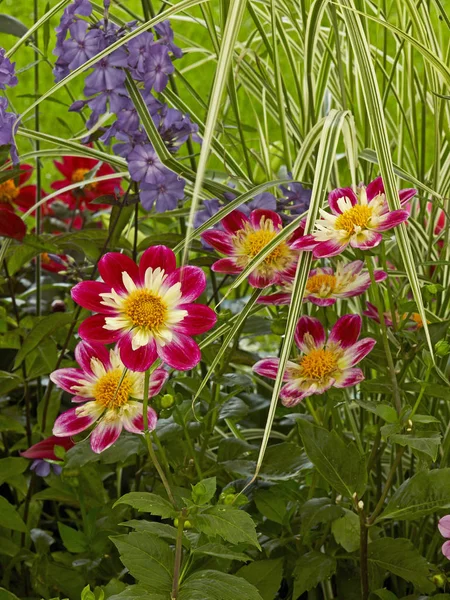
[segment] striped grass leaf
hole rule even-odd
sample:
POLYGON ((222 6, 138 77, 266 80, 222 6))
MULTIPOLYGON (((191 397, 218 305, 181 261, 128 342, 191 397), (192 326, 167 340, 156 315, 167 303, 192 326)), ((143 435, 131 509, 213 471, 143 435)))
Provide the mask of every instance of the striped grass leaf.
POLYGON ((315 92, 313 83, 314 65, 318 42, 318 37, 320 34, 320 24, 329 0, 315 0, 312 5, 308 13, 308 17, 305 29, 305 68, 304 72, 305 76, 305 83, 304 88, 306 97, 305 100, 305 106, 307 106, 307 112, 309 123, 312 124, 315 122, 315 92))
MULTIPOLYGON (((198 208, 200 193, 205 175, 208 158, 210 153, 212 140, 215 133, 221 105, 221 100, 228 77, 237 38, 246 6, 246 0, 231 0, 229 5, 227 18, 224 30, 209 102, 208 112, 206 120, 202 146, 199 159, 195 181, 190 213, 187 225, 187 240, 193 228, 194 217, 198 208)), ((182 262, 185 263, 189 247, 187 241, 184 248, 182 262)))
MULTIPOLYGON (((343 15, 353 50, 358 66, 358 72, 369 121, 385 189, 386 199, 390 210, 400 209, 400 202, 397 189, 389 141, 383 109, 382 101, 368 43, 362 22, 354 7, 353 0, 343 0, 343 15)), ((400 251, 419 313, 423 321, 423 328, 431 354, 434 358, 433 344, 430 336, 414 257, 408 236, 406 225, 402 223, 395 231, 400 251)))

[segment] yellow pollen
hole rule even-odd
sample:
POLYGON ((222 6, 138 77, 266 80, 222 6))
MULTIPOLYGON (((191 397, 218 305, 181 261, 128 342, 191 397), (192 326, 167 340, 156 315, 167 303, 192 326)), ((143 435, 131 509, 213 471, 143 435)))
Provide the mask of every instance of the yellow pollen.
POLYGON ((16 198, 19 194, 20 190, 15 184, 13 178, 0 184, 0 203, 9 203, 16 198))
POLYGON ((301 371, 302 376, 306 378, 318 380, 323 378, 328 375, 330 375, 337 369, 337 361, 334 353, 329 350, 323 349, 314 349, 303 357, 300 362, 301 371))
MULTIPOLYGON (((254 230, 247 226, 245 229, 238 231, 236 236, 240 249, 239 254, 243 255, 251 259, 253 258, 274 239, 279 232, 263 225, 262 229, 254 230)), ((290 257, 291 251, 285 242, 282 242, 276 246, 262 262, 261 264, 267 267, 275 267, 280 261, 287 262, 290 257)))
MULTIPOLYGON (((85 175, 90 172, 90 169, 84 168, 80 168, 75 170, 72 174, 72 175, 71 179, 73 183, 77 183, 81 182, 85 179, 85 175)), ((91 183, 85 186, 85 190, 91 191, 95 190, 98 184, 95 182, 96 183, 91 183)))
POLYGON ((306 288, 309 293, 319 293, 325 288, 328 292, 332 293, 336 286, 336 278, 334 275, 324 274, 317 274, 309 277, 306 284, 306 288))
POLYGON ((49 256, 48 253, 41 253, 41 259, 42 263, 47 264, 48 264, 52 261, 51 260, 49 256))
POLYGON ((165 323, 167 319, 167 307, 160 297, 148 290, 137 290, 131 293, 127 299, 124 306, 124 311, 126 315, 132 322, 136 326, 145 328, 152 331, 160 329, 165 323))
POLYGON ((98 380, 94 388, 94 397, 97 402, 106 408, 113 408, 120 407, 127 404, 130 395, 131 385, 130 379, 126 376, 125 376, 121 384, 122 371, 118 370, 108 372, 98 380))
POLYGON ((334 226, 338 230, 344 230, 349 234, 353 234, 355 231, 355 227, 359 227, 362 229, 366 228, 369 221, 372 215, 372 208, 365 205, 355 205, 350 209, 341 214, 337 219, 334 226))

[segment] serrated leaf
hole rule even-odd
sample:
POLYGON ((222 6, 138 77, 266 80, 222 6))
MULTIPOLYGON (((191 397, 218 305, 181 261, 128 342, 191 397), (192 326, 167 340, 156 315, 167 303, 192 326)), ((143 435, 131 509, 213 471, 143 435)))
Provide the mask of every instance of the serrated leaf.
POLYGON ((336 562, 335 558, 316 551, 312 551, 298 558, 295 566, 294 573, 294 592, 293 597, 297 598, 302 595, 305 591, 309 591, 316 587, 320 582, 324 581, 336 572, 336 562))
POLYGON ((253 560, 248 556, 241 552, 236 551, 223 544, 217 543, 211 543, 209 544, 205 544, 197 548, 193 552, 193 554, 198 554, 210 556, 214 556, 220 558, 231 560, 237 560, 243 562, 247 562, 253 560))
POLYGON ((141 512, 147 512, 154 515, 160 516, 163 518, 168 518, 174 516, 176 513, 173 506, 166 500, 159 495, 147 492, 131 492, 121 497, 114 505, 125 504, 129 505, 141 512))
POLYGON ((335 539, 346 551, 350 553, 355 551, 359 548, 360 540, 360 531, 359 517, 354 512, 344 509, 344 513, 343 516, 333 521, 332 526, 332 532, 335 539))
POLYGON ((217 505, 194 516, 189 519, 196 528, 201 532, 210 537, 220 536, 225 540, 233 544, 248 543, 259 548, 259 544, 257 540, 255 525, 249 514, 244 511, 227 506, 217 505))
POLYGON ((287 502, 286 498, 282 496, 275 490, 270 488, 268 489, 264 489, 258 490, 254 496, 254 501, 259 512, 264 516, 270 520, 283 525, 287 515, 287 502))
POLYGON ((217 485, 216 481, 216 477, 212 477, 203 480, 198 483, 192 487, 191 497, 193 502, 198 505, 202 505, 206 504, 214 497, 216 490, 217 485))
POLYGON ((245 578, 248 582, 255 586, 259 592, 263 600, 274 600, 280 587, 283 575, 283 558, 263 560, 256 561, 239 569, 235 575, 245 578))
POLYGON ((334 504, 327 498, 312 498, 306 502, 300 509, 301 521, 301 530, 303 535, 307 534, 314 527, 318 524, 333 521, 341 516, 344 510, 341 506, 334 504))
POLYGON ((195 573, 189 577, 182 583, 179 594, 179 600, 234 600, 238 599, 253 600, 262 600, 262 599, 256 588, 249 583, 243 578, 212 570, 204 570, 195 573))
POLYGON ((88 549, 88 545, 86 537, 84 533, 66 525, 58 521, 58 529, 63 543, 65 547, 69 552, 74 553, 79 553, 84 552, 88 549))
POLYGON ((0 496, 0 526, 11 530, 23 532, 27 532, 27 527, 26 525, 17 511, 14 506, 9 503, 6 499, 0 496))
POLYGON ((407 446, 420 452, 422 452, 428 456, 434 461, 436 460, 440 444, 441 444, 441 436, 439 432, 418 432, 412 435, 404 434, 394 434, 389 436, 390 442, 398 444, 402 446, 407 446))

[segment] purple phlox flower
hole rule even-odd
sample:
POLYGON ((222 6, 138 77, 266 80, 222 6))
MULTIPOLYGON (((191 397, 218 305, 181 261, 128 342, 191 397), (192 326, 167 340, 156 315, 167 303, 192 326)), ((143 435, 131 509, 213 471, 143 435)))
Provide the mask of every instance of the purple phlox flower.
POLYGON ((109 10, 111 4, 111 0, 104 0, 104 2, 103 2, 105 10, 109 10))
POLYGON ((182 144, 186 142, 191 134, 195 142, 201 143, 201 138, 197 135, 198 125, 191 122, 189 116, 184 114, 177 110, 166 106, 161 112, 162 118, 159 125, 159 129, 161 136, 169 150, 173 153, 177 151, 182 144))
POLYGON ((118 88, 122 88, 126 78, 125 72, 121 69, 115 67, 118 66, 127 66, 119 63, 117 66, 111 55, 103 57, 96 65, 93 72, 86 78, 84 92, 86 96, 91 96, 97 93, 118 88))
POLYGON ((119 88, 111 90, 106 90, 90 99, 89 99, 87 103, 92 112, 86 124, 87 128, 93 127, 97 122, 101 115, 105 113, 108 105, 110 112, 117 114, 122 108, 127 99, 121 92, 125 93, 125 89, 119 88))
MULTIPOLYGON (((213 199, 208 199, 203 201, 203 205, 202 209, 197 212, 194 218, 194 229, 199 227, 220 210, 221 206, 219 199, 215 198, 213 199)), ((208 247, 212 247, 205 242, 204 245, 208 247)))
POLYGON ((18 122, 15 126, 18 117, 15 113, 7 112, 8 102, 6 98, 0 96, 0 146, 10 146, 10 152, 13 163, 16 164, 19 162, 18 157, 16 143, 15 145, 14 135, 18 125, 18 122))
POLYGON ((157 33, 161 42, 167 46, 172 52, 176 58, 181 58, 182 54, 182 50, 174 44, 174 34, 170 24, 170 20, 165 20, 155 25, 155 30, 157 33))
POLYGON ((184 193, 185 181, 176 174, 168 169, 164 170, 164 179, 156 184, 152 184, 142 183, 140 187, 140 200, 143 207, 147 210, 151 210, 154 204, 156 212, 165 212, 177 208, 178 200, 184 199, 184 193))
POLYGON ((94 29, 89 29, 88 23, 82 20, 78 20, 70 26, 70 33, 71 37, 63 42, 63 53, 60 57, 60 60, 66 62, 70 70, 74 70, 83 64, 89 59, 96 55, 100 51, 102 38, 100 30, 94 29))
POLYGON ((7 87, 12 87, 17 86, 18 80, 15 74, 15 63, 11 63, 8 57, 5 56, 6 51, 2 48, 0 48, 0 89, 4 90, 7 87))
POLYGON ((152 33, 148 32, 143 32, 128 42, 128 48, 129 52, 128 61, 129 66, 137 72, 139 81, 141 80, 145 72, 145 63, 150 53, 151 49, 154 44, 154 38, 152 33))
POLYGON ((70 70, 67 63, 59 58, 55 61, 55 65, 53 69, 54 81, 57 82, 61 81, 63 79, 70 74, 70 70))
POLYGON ((174 66, 169 55, 169 50, 167 46, 160 44, 156 44, 151 47, 146 60, 144 82, 146 91, 150 91, 152 88, 158 92, 162 92, 168 83, 168 76, 174 72, 174 66))
POLYGON ((305 212, 309 209, 311 198, 311 190, 303 187, 301 183, 297 182, 293 182, 288 184, 279 186, 280 191, 284 194, 284 198, 278 200, 279 208, 290 211, 293 214, 301 214, 305 212))
POLYGON ((75 23, 77 19, 76 15, 89 17, 92 12, 92 6, 89 0, 75 0, 65 8, 59 24, 55 29, 57 36, 57 43, 53 53, 58 57, 62 52, 62 45, 66 37, 67 32, 72 24, 75 23))
POLYGON ((165 180, 167 169, 160 161, 152 145, 150 144, 144 144, 146 145, 137 146, 128 154, 128 165, 130 174, 133 180, 139 182, 143 182, 147 184, 157 184, 165 180))
POLYGON ((35 471, 36 475, 46 478, 49 475, 52 469, 55 475, 60 475, 62 471, 62 467, 61 466, 47 461, 43 459, 35 459, 30 467, 31 470, 35 471))
POLYGON ((276 211, 276 199, 274 195, 268 192, 264 192, 257 195, 249 202, 242 204, 239 208, 240 211, 247 215, 249 215, 253 210, 260 209, 264 209, 274 211, 276 211))
POLYGON ((137 147, 148 143, 148 137, 145 132, 141 131, 134 132, 133 135, 125 134, 117 130, 116 137, 120 142, 113 146, 113 151, 115 154, 124 158, 128 158, 129 154, 137 147))

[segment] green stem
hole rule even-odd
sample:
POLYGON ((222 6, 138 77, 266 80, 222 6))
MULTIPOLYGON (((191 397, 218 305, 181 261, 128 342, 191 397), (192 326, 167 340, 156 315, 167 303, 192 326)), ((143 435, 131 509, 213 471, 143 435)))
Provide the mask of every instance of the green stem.
POLYGON ((360 565, 361 587, 362 600, 368 600, 369 594, 368 562, 368 529, 366 525, 366 521, 364 509, 358 507, 360 526, 360 565))
POLYGON ((382 510, 384 505, 385 500, 394 480, 397 468, 401 462, 403 455, 405 451, 404 447, 398 450, 396 457, 392 465, 389 473, 387 477, 386 482, 379 500, 372 514, 368 520, 367 523, 369 526, 374 524, 375 520, 382 510))
POLYGON ((178 520, 178 526, 176 543, 175 552, 175 558, 173 580, 173 584, 171 596, 171 600, 177 600, 178 596, 179 586, 179 578, 182 556, 182 542, 184 525, 187 517, 186 508, 183 508, 178 520))

